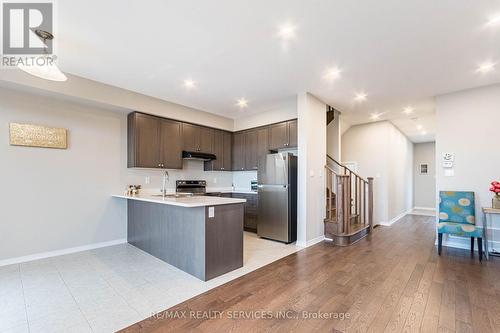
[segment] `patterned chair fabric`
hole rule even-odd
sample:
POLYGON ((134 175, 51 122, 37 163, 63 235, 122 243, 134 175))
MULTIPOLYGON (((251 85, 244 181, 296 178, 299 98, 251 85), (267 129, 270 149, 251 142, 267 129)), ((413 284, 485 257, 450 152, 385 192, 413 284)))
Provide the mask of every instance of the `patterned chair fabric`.
POLYGON ((438 233, 444 233, 467 237, 474 237, 478 238, 482 237, 482 228, 475 225, 475 207, 474 192, 445 191, 440 192, 439 214, 438 233))

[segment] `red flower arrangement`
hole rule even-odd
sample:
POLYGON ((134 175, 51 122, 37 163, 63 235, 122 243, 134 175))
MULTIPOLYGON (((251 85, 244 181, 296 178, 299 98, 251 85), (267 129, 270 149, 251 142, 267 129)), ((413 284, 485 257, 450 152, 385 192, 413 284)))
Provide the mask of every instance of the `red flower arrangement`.
POLYGON ((489 190, 494 193, 498 196, 500 196, 500 182, 496 181, 493 181, 491 184, 491 186, 489 190))

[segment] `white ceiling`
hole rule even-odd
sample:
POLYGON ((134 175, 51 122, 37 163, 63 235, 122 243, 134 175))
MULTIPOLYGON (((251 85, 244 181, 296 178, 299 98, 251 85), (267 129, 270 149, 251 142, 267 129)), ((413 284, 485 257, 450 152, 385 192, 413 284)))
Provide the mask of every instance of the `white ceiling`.
POLYGON ((490 16, 500 14, 500 2, 491 0, 411 0, 366 0, 362 2, 349 0, 292 0, 254 1, 216 0, 212 1, 172 0, 126 1, 67 0, 58 2, 57 51, 62 71, 185 105, 234 118, 264 110, 271 104, 293 96, 300 91, 308 91, 340 110, 350 124, 369 122, 371 113, 382 113, 381 119, 390 119, 414 141, 432 140, 434 121, 434 95, 500 82, 500 63, 494 72, 479 74, 474 69, 484 61, 500 61, 500 25, 489 27, 485 25, 490 16), (296 37, 284 43, 277 35, 278 28, 286 22, 296 26, 296 37), (336 66, 341 69, 341 77, 331 82, 324 78, 325 70, 336 66), (353 103, 354 94, 362 90, 369 96, 364 103, 353 103), (249 107, 241 111, 235 104, 241 96, 249 101, 249 107), (184 79, 196 80, 197 88, 190 90, 183 88, 184 79), (422 123, 430 138, 420 135, 416 128, 417 123, 422 123), (403 108, 409 105, 415 108, 414 115, 402 115, 403 108), (418 122, 409 118, 419 117, 418 122))

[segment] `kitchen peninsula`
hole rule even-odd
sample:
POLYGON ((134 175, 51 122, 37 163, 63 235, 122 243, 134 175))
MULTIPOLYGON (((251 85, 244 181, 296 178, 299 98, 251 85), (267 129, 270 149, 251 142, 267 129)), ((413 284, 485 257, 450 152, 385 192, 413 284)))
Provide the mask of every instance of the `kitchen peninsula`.
POLYGON ((128 211, 128 243, 204 281, 208 280, 243 266, 243 239, 244 199, 202 196, 186 196, 176 197, 172 195, 165 196, 143 195, 115 195, 113 197, 127 199, 128 211))

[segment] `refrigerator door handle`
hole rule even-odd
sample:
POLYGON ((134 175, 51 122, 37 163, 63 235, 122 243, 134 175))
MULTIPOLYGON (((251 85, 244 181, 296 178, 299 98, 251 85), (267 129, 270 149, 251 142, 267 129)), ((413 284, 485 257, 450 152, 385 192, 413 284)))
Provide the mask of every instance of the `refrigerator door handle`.
POLYGON ((277 185, 262 184, 258 184, 257 186, 258 188, 275 187, 282 188, 280 187, 284 188, 288 188, 288 185, 277 184, 277 185))

